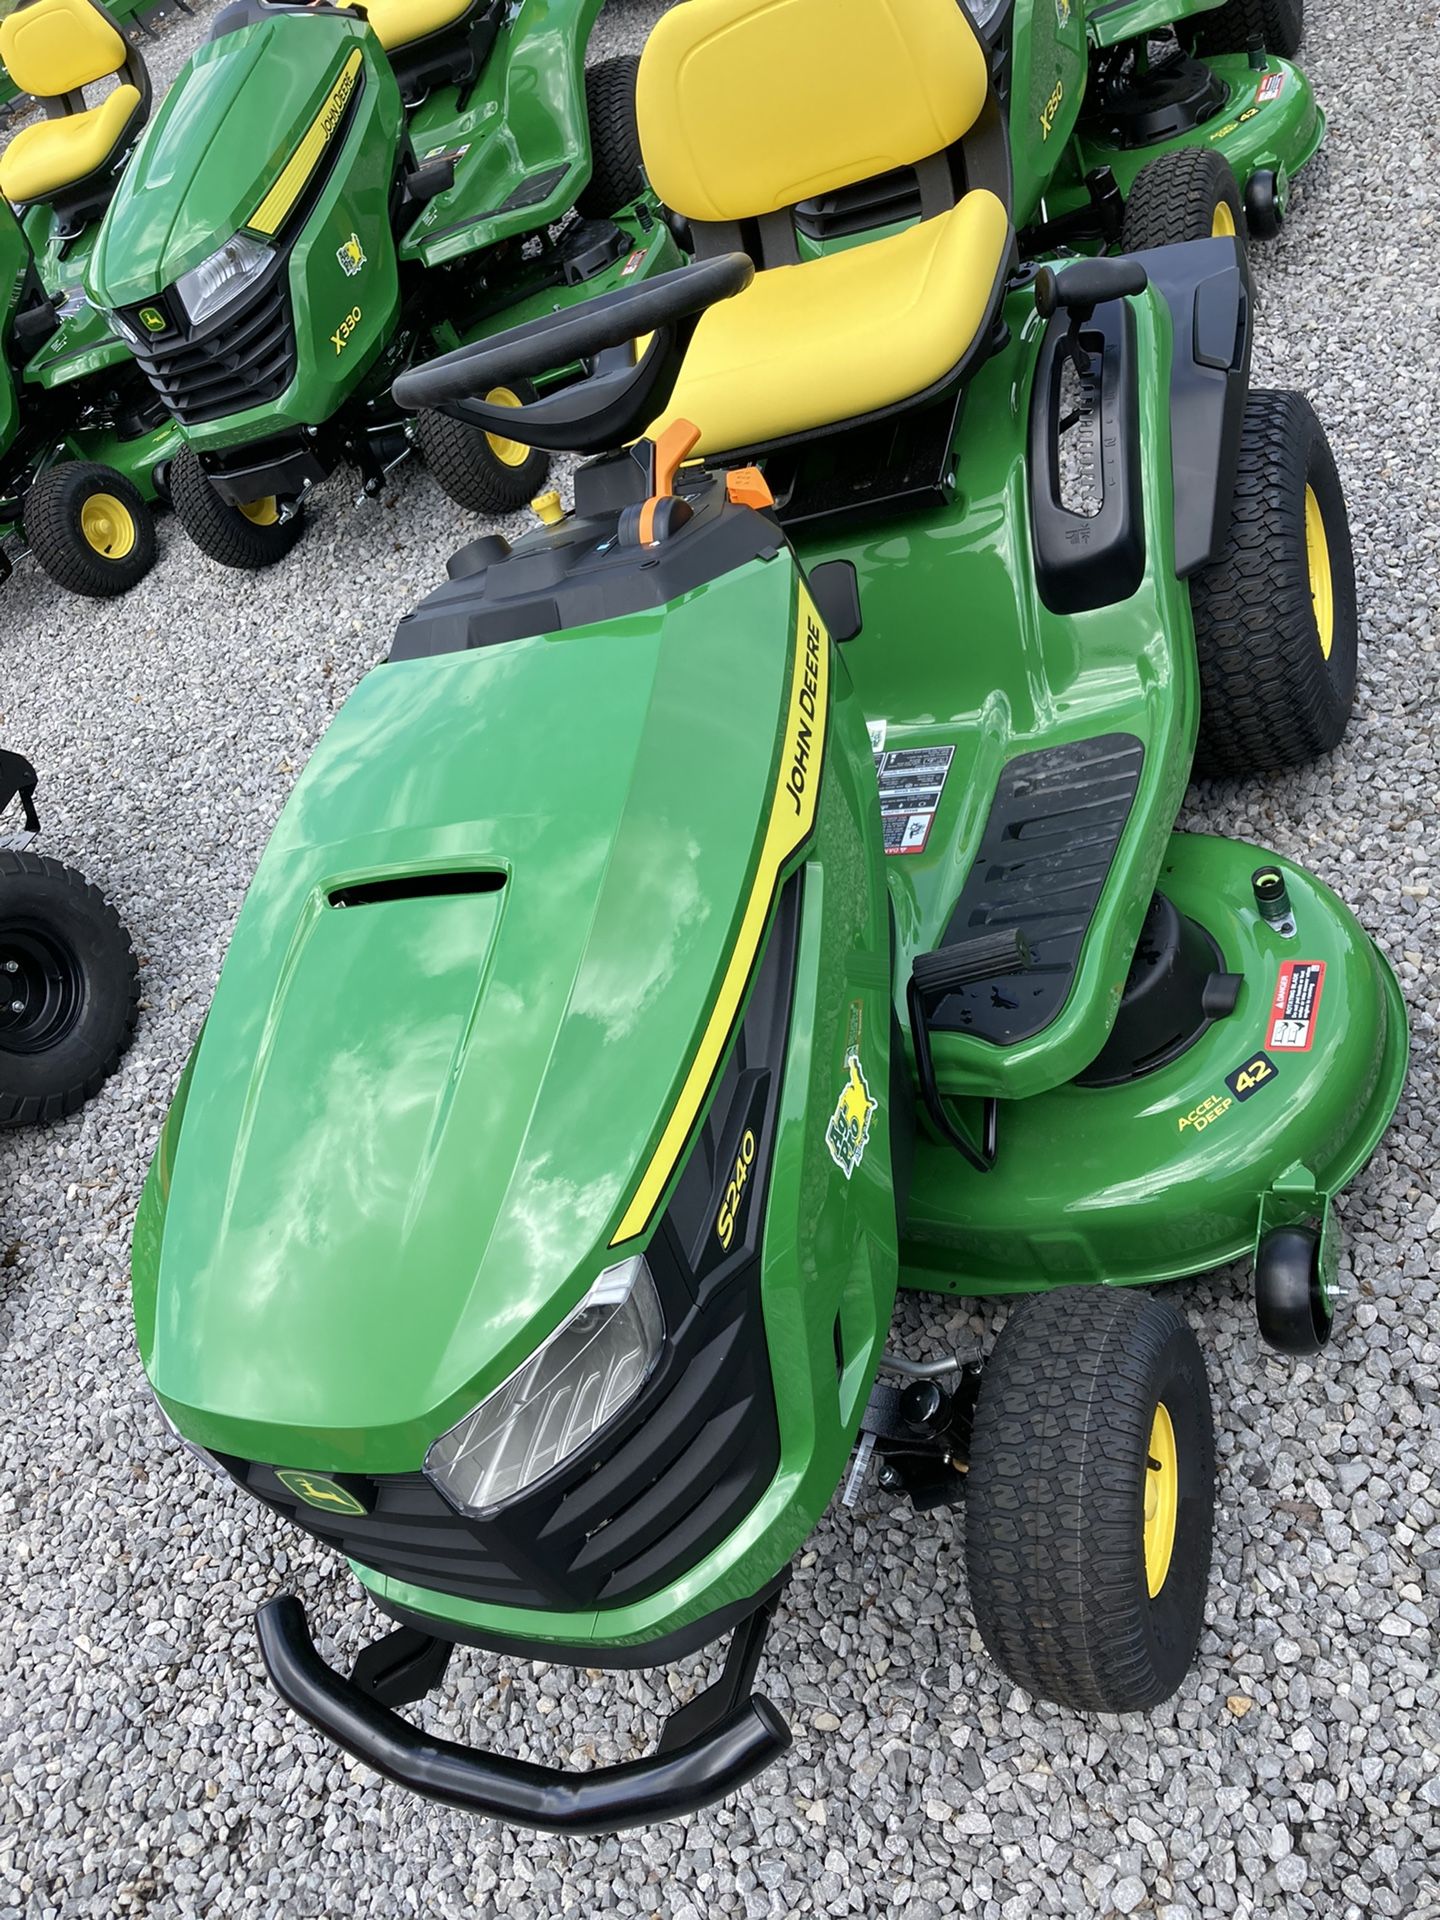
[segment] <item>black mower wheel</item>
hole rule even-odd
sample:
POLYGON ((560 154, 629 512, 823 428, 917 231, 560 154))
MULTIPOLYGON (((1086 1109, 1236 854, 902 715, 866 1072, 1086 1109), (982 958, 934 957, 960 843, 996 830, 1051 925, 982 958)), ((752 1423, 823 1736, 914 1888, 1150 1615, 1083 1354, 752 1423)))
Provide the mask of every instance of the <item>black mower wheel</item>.
POLYGON ((966 1551, 971 1602, 982 1640, 998 1666, 1028 1692, 1081 1712, 1124 1712, 1150 1709, 1174 1693, 1190 1667, 1201 1630, 1211 1552, 1215 1468, 1212 1411, 1204 1362, 1192 1329, 1168 1302, 1142 1293, 1093 1285, 1064 1288, 1026 1300, 1014 1308, 982 1373, 966 1483, 966 1551))
POLYGON ((181 447, 170 465, 169 484, 175 512, 194 543, 208 556, 222 565, 249 572, 269 567, 287 556, 303 532, 304 508, 298 505, 288 518, 282 516, 279 502, 272 497, 239 508, 221 498, 190 447, 181 447))
POLYGON ((1322 1270, 1320 1234, 1304 1225, 1273 1228, 1262 1238, 1255 1261, 1255 1300, 1259 1330, 1267 1345, 1294 1358, 1314 1354, 1326 1345, 1333 1329, 1334 1301, 1322 1270))
MULTIPOLYGON (((544 488, 550 465, 548 453, 492 434, 435 410, 423 410, 415 419, 416 442, 427 467, 447 494, 461 507, 478 514, 505 516, 529 504, 544 488)), ((511 387, 493 389, 485 398, 489 404, 511 406, 522 405, 522 395, 511 387)))
POLYGON ((1125 203, 1118 250, 1125 253, 1225 235, 1246 236, 1246 220, 1239 186, 1229 162, 1215 150, 1190 148, 1163 154, 1145 164, 1137 175, 1125 203))
POLYGON ((1224 5, 1195 17, 1193 24, 1193 45, 1198 53, 1246 52, 1258 41, 1267 53, 1291 60, 1299 51, 1304 35, 1304 0, 1226 0, 1224 5))
POLYGON ((94 462, 63 462, 37 474, 26 497, 23 518, 25 538, 38 564, 63 589, 89 597, 108 598, 125 593, 149 572, 157 555, 153 514, 137 488, 117 471, 94 462))
POLYGON ((643 163, 638 128, 636 93, 639 59, 634 56, 620 56, 601 61, 585 71, 585 86, 592 159, 591 178, 577 197, 576 207, 584 217, 606 219, 638 197, 644 186, 643 163))
POLYGON ((1354 702, 1358 655, 1358 629, 1353 555, 1344 496, 1328 440, 1308 400, 1299 394, 1256 389, 1247 397, 1230 527, 1222 553, 1190 581, 1202 701, 1194 771, 1203 775, 1245 775, 1300 766, 1337 747, 1345 732, 1354 702))
POLYGON ((133 1036, 138 1012, 138 969, 130 941, 115 911, 93 885, 62 863, 31 853, 0 849, 0 1128, 55 1121, 77 1110, 114 1070, 133 1036))

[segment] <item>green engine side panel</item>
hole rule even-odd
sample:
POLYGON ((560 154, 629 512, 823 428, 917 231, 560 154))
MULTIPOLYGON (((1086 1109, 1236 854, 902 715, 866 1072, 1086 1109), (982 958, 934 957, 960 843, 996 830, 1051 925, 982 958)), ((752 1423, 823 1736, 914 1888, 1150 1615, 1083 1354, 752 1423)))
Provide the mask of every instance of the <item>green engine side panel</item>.
POLYGON ((4 301, 0 313, 0 395, 0 458, 11 448, 18 426, 18 397, 8 349, 14 315, 31 259, 30 245, 9 203, 0 198, 0 299, 4 301))
POLYGON ((426 205, 401 242, 401 257, 433 268, 515 235, 536 232, 569 210, 591 175, 591 153, 584 81, 585 47, 603 0, 521 0, 502 32, 472 93, 462 105, 453 88, 436 90, 410 117, 410 133, 418 156, 455 155, 455 186, 426 205))
POLYGON ((1012 33, 1013 61, 1008 112, 1013 180, 1013 223, 1018 230, 1034 221, 1063 157, 1084 100, 1087 63, 1086 34, 1081 0, 1015 0, 1012 33))

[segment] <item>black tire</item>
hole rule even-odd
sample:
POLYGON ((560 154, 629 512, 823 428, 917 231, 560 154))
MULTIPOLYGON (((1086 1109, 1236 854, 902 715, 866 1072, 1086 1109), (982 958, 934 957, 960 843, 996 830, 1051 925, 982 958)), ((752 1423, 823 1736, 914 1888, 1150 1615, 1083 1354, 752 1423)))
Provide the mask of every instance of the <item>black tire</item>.
POLYGON ((1304 34, 1304 0, 1226 0, 1226 4, 1196 17, 1193 23, 1193 44, 1197 52, 1217 54, 1247 51, 1257 40, 1267 53, 1291 60, 1298 53, 1304 34))
MULTIPOLYGON (((550 456, 542 450, 528 449, 520 460, 513 459, 507 449, 516 443, 500 443, 485 431, 435 410, 424 410, 415 418, 416 443, 429 470, 450 498, 462 507, 477 514, 506 515, 526 506, 542 491, 549 474, 550 456)), ((501 389, 516 400, 524 398, 512 388, 501 389)))
POLYGON ((0 850, 0 1128, 55 1121, 77 1110, 113 1072, 133 1036, 138 1012, 138 969, 130 941, 114 909, 82 875, 54 860, 26 852, 0 850))
POLYGON ((978 1629, 995 1663, 1028 1692, 1081 1712, 1146 1711, 1170 1696, 1186 1677, 1201 1631, 1211 1552, 1215 1468, 1211 1403, 1203 1359, 1190 1325, 1166 1301, 1141 1293, 1092 1285, 1059 1289, 1023 1302, 1013 1311, 981 1376, 966 1486, 966 1546, 970 1593, 978 1629), (1153 1431, 1162 1404, 1174 1430, 1175 1514, 1172 1549, 1153 1598, 1147 1577, 1145 1516, 1153 1431))
POLYGON ((636 105, 636 89, 639 61, 634 55, 609 58, 586 70, 585 84, 592 159, 591 179, 577 197, 577 210, 587 218, 607 218, 637 198, 645 186, 636 105))
POLYGON ((1343 737, 1353 707, 1358 659, 1358 629, 1353 555, 1343 492, 1327 438, 1307 399, 1297 394, 1256 389, 1247 397, 1230 529, 1222 553, 1190 581, 1202 701, 1194 771, 1205 776, 1245 775, 1299 766, 1335 748, 1343 737), (1332 606, 1328 655, 1323 644, 1308 562, 1307 489, 1313 496, 1323 528, 1332 606))
POLYGON ((36 474, 25 499, 23 533, 36 561, 60 587, 88 597, 109 598, 125 593, 149 572, 157 556, 153 512, 132 482, 114 470, 95 462, 64 462, 36 474))
POLYGON ((191 539, 206 555, 224 566, 252 572, 277 563, 289 554, 303 532, 304 508, 298 505, 289 518, 280 518, 278 503, 266 503, 246 512, 230 504, 218 494, 190 447, 180 448, 170 465, 169 484, 174 510, 191 539))
POLYGON ((1243 241, 1246 234, 1246 219, 1239 186, 1228 160, 1212 149, 1189 148, 1157 156, 1140 168, 1125 203, 1119 250, 1126 253, 1213 237, 1220 208, 1229 216, 1231 230, 1243 241))

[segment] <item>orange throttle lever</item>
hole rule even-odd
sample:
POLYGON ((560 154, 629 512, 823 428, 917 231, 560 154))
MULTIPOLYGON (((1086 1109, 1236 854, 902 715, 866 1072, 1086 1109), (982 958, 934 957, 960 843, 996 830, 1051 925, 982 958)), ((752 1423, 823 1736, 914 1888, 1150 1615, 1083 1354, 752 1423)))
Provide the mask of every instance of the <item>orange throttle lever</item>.
POLYGON ((652 493, 640 508, 636 536, 641 545, 654 545, 690 517, 688 503, 677 500, 674 493, 674 484, 681 466, 700 438, 700 428, 688 420, 677 417, 653 444, 650 458, 652 493), (666 507, 665 502, 675 501, 674 507, 666 507))

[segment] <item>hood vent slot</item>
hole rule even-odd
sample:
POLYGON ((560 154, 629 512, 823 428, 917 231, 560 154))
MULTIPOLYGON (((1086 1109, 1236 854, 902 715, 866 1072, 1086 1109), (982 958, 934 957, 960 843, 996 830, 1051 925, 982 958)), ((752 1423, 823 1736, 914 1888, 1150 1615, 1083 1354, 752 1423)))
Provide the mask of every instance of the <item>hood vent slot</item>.
POLYGON ((405 900, 417 900, 493 893, 502 890, 506 883, 506 874, 493 870, 479 870, 400 875, 335 888, 328 896, 331 907, 354 907, 405 900))

